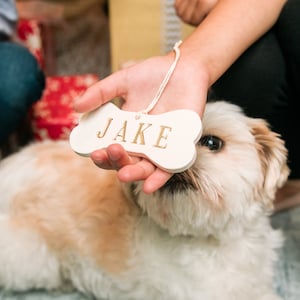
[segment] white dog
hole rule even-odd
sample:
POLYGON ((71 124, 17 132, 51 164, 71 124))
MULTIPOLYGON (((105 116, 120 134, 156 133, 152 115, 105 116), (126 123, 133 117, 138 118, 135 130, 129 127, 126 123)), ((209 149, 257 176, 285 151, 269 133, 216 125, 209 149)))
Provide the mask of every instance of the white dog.
POLYGON ((149 196, 143 193, 139 182, 126 185, 124 189, 117 179, 115 171, 107 171, 97 168, 90 159, 81 157, 71 151, 67 142, 46 142, 33 144, 4 160, 0 164, 0 288, 21 291, 34 288, 61 289, 69 285, 82 292, 98 299, 181 300, 279 300, 272 288, 273 263, 276 259, 276 249, 282 245, 281 234, 270 227, 269 218, 276 189, 284 183, 288 175, 288 168, 286 164, 286 150, 282 141, 274 132, 270 131, 263 120, 245 117, 237 106, 222 102, 207 104, 203 122, 203 135, 198 144, 198 155, 195 164, 187 171, 174 175, 164 187, 149 196))

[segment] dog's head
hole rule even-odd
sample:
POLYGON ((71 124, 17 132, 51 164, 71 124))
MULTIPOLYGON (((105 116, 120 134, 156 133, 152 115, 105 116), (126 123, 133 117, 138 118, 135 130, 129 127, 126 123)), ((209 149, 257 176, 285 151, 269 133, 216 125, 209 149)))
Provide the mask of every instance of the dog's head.
POLYGON ((168 230, 172 235, 183 234, 197 235, 202 234, 207 235, 216 233, 235 221, 243 222, 272 209, 276 190, 283 185, 287 178, 289 172, 286 162, 287 152, 283 142, 276 133, 272 132, 264 120, 246 117, 237 106, 221 101, 207 104, 203 120, 203 133, 198 145, 198 154, 194 165, 187 171, 176 174, 159 190, 151 195, 147 195, 142 192, 140 183, 132 184, 131 188, 133 196, 138 204, 146 214, 162 227, 168 230))

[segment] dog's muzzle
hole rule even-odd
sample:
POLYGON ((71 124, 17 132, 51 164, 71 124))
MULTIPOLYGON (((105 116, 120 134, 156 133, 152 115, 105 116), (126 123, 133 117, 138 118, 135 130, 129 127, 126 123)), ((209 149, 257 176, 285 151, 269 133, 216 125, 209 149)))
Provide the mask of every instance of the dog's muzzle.
POLYGON ((192 170, 188 170, 186 171, 181 173, 177 173, 172 176, 167 182, 167 183, 159 190, 163 192, 167 191, 172 194, 180 192, 185 192, 189 190, 198 190, 198 187, 197 182, 192 170))

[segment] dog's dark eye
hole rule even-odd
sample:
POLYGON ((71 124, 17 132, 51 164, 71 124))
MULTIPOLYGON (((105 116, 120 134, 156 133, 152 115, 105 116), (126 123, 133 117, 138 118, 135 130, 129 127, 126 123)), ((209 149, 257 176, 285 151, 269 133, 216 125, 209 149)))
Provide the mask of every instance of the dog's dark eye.
POLYGON ((216 152, 221 150, 223 146, 223 141, 217 137, 215 136, 209 135, 208 135, 201 137, 201 138, 199 142, 201 145, 206 147, 210 150, 216 152))

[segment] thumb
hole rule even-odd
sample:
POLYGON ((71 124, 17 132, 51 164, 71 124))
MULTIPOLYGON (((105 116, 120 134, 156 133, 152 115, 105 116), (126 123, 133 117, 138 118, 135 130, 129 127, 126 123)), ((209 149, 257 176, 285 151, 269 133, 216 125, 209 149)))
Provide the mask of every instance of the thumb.
POLYGON ((126 80, 124 80, 125 76, 123 70, 116 72, 91 86, 85 91, 83 95, 76 99, 74 103, 74 110, 81 113, 86 112, 93 110, 116 97, 124 97, 127 92, 126 80))

